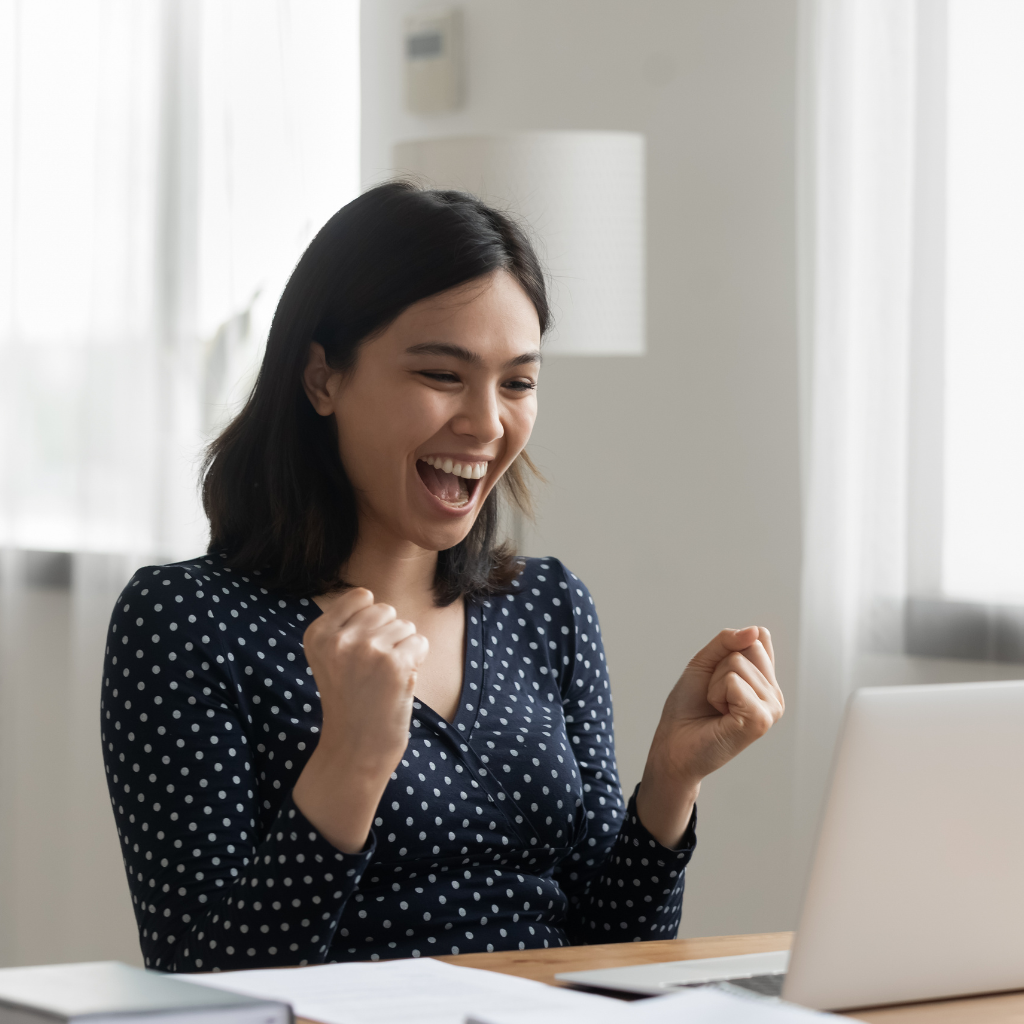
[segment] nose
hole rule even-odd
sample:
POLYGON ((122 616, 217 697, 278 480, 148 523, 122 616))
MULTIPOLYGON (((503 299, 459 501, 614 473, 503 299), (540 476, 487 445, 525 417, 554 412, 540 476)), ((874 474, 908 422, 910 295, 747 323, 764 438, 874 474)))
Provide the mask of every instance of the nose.
POLYGON ((489 388, 479 389, 467 389, 462 406, 452 419, 451 426, 454 433, 460 436, 470 437, 480 444, 489 444, 503 437, 505 432, 500 416, 500 407, 496 396, 489 388))

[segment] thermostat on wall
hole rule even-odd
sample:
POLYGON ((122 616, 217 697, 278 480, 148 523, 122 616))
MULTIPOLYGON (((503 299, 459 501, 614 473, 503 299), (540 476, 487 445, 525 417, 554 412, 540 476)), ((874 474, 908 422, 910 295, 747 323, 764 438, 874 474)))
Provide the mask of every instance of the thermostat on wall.
POLYGON ((457 109, 462 103, 461 46, 461 11, 454 9, 438 13, 411 15, 405 19, 406 104, 409 111, 420 114, 440 113, 457 109))

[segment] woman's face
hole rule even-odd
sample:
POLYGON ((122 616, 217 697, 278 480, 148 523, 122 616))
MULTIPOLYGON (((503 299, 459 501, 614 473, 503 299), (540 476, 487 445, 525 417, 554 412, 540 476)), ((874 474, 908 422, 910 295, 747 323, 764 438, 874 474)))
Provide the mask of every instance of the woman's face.
POLYGON ((379 336, 361 346, 354 368, 344 373, 329 369, 320 346, 313 343, 303 383, 317 412, 335 417, 341 459, 358 497, 361 537, 381 530, 392 539, 437 552, 453 546, 466 537, 488 494, 528 442, 536 416, 536 388, 540 363, 539 318, 530 298, 510 274, 499 271, 411 305, 379 336))

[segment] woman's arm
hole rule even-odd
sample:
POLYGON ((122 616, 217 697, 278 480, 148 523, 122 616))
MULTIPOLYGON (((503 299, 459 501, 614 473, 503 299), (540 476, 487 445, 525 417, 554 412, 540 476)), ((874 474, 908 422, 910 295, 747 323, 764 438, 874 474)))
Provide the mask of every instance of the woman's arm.
MULTIPOLYGON (((323 962, 344 907, 374 853, 372 840, 360 853, 344 854, 307 820, 288 794, 280 793, 280 807, 260 829, 261 811, 270 816, 272 806, 259 807, 260 779, 237 694, 236 667, 216 621, 197 621, 176 598, 189 598, 204 585, 178 566, 142 569, 124 591, 111 619, 102 690, 101 728, 108 783, 146 964, 164 971, 198 971, 323 962)), ((273 754, 274 737, 264 739, 273 754)))
POLYGON ((588 836, 555 873, 571 901, 570 934, 575 942, 608 942, 614 934, 625 940, 674 936, 680 918, 685 868, 695 845, 695 803, 701 780, 766 732, 784 711, 784 701, 774 674, 774 655, 767 629, 725 630, 693 658, 669 696, 650 749, 642 781, 624 813, 615 764, 609 684, 596 612, 586 586, 566 572, 567 591, 572 599, 574 644, 567 653, 573 674, 563 681, 563 704, 570 738, 583 775, 588 836))
POLYGON ((319 740, 293 789, 293 798, 306 816, 329 841, 342 851, 353 853, 361 850, 367 841, 378 804, 408 744, 416 672, 428 653, 429 644, 412 623, 398 618, 393 607, 375 603, 369 591, 358 587, 330 597, 325 612, 311 623, 304 633, 303 646, 321 697, 323 720, 319 740))
POLYGON ((674 937, 679 925, 686 866, 696 845, 694 820, 674 848, 666 848, 648 832, 637 815, 634 796, 626 806, 617 774, 610 687, 599 622, 594 604, 586 586, 563 567, 566 596, 573 617, 562 662, 568 667, 561 683, 567 733, 582 777, 586 833, 553 874, 570 901, 566 929, 573 944, 599 943, 674 937))

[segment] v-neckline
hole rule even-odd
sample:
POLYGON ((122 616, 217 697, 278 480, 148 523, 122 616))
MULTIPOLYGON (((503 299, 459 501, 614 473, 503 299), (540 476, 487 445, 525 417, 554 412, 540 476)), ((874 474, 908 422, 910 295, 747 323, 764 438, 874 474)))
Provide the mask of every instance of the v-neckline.
POLYGON ((476 602, 466 599, 464 603, 464 633, 465 637, 462 680, 456 712, 451 722, 444 718, 422 699, 414 696, 415 710, 428 712, 440 729, 454 729, 456 734, 468 739, 478 715, 483 686, 483 668, 482 617, 480 607, 476 602))
MULTIPOLYGON (((464 599, 464 644, 463 673, 458 705, 453 719, 449 722, 421 698, 414 695, 414 710, 427 713, 441 729, 454 729, 457 735, 468 738, 477 719, 483 694, 484 657, 483 642, 482 606, 478 602, 464 599)), ((317 614, 311 616, 310 621, 324 614, 324 609, 312 598, 308 601, 317 614)))

